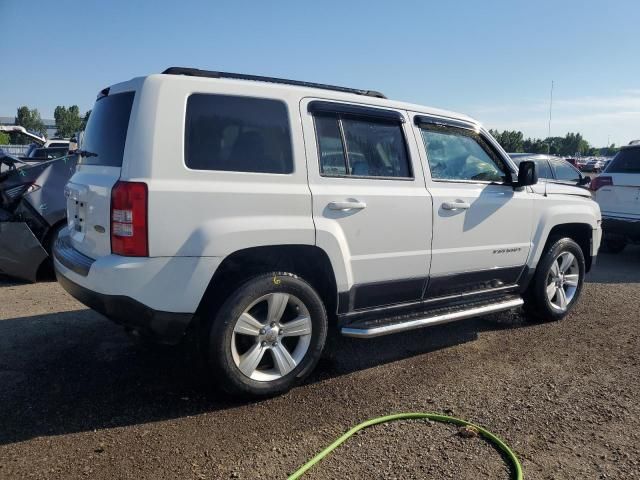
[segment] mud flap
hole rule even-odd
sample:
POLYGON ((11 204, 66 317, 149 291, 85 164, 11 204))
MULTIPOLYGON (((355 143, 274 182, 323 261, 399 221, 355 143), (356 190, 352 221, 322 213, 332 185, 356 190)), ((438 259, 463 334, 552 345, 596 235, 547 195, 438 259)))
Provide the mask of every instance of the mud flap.
POLYGON ((35 282, 38 270, 43 261, 48 258, 48 254, 34 235, 26 223, 20 222, 0 222, 0 273, 32 282, 35 282))

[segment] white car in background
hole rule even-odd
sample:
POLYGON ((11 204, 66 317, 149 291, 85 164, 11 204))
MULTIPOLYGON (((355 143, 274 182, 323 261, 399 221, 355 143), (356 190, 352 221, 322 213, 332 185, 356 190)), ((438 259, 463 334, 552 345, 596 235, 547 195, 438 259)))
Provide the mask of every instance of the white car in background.
POLYGON ((621 149, 619 153, 611 160, 602 174, 592 180, 590 189, 594 192, 594 198, 600 206, 603 219, 604 238, 603 247, 611 253, 620 253, 630 241, 640 242, 640 140, 636 140, 621 149))

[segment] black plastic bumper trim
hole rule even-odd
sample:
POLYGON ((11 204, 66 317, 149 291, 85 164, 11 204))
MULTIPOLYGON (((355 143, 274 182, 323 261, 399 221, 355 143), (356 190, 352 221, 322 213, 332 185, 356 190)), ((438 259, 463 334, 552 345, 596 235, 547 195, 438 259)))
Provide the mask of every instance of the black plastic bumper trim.
POLYGON ((603 215, 603 219, 602 227, 605 234, 612 234, 621 235, 636 240, 640 240, 640 220, 637 219, 617 217, 608 217, 603 215))
POLYGON ((91 265, 96 261, 76 250, 71 244, 69 234, 62 233, 56 240, 53 249, 54 258, 67 268, 80 275, 85 277, 88 275, 91 265))
POLYGON ((193 318, 193 314, 168 312, 155 310, 129 297, 118 295, 109 295, 96 292, 81 286, 70 280, 56 270, 57 280, 68 293, 85 305, 102 314, 114 322, 128 328, 136 330, 160 343, 173 344, 179 343, 193 318))

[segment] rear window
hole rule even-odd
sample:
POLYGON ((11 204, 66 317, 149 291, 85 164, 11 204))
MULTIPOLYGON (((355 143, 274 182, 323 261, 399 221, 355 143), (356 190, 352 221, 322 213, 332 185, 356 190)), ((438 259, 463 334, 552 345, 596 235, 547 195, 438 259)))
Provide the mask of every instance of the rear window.
POLYGON ((606 169, 606 173, 633 173, 635 174, 640 173, 640 148, 630 148, 621 150, 611 161, 609 165, 606 169))
POLYGON ((293 172, 293 160, 287 107, 282 101, 247 97, 206 94, 192 94, 187 101, 185 129, 185 163, 190 169, 285 174, 293 172))
POLYGON ((122 163, 128 127, 135 92, 127 92, 105 96, 97 100, 91 112, 85 133, 81 149, 86 152, 90 152, 95 155, 81 156, 79 163, 86 165, 96 165, 121 167, 122 163))

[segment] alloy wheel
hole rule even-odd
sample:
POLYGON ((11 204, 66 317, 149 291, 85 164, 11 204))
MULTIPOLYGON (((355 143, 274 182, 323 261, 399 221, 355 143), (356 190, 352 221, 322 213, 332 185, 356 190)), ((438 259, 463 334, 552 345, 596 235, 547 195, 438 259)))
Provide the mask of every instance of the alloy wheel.
POLYGON ((562 312, 566 311, 574 298, 579 285, 580 275, 578 260, 571 252, 566 251, 559 254, 552 263, 547 276, 546 287, 546 295, 553 309, 562 312))
POLYGON ((308 309, 300 299, 293 295, 282 292, 266 294, 255 301, 236 319, 231 340, 231 352, 235 365, 246 376, 254 380, 267 382, 277 380, 292 372, 304 358, 311 342, 312 322, 308 309))

